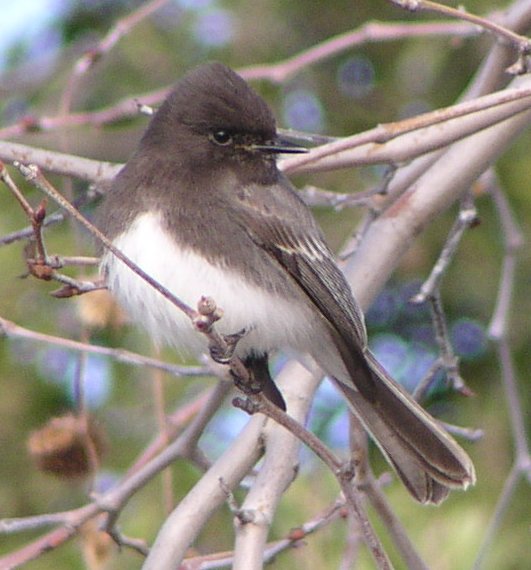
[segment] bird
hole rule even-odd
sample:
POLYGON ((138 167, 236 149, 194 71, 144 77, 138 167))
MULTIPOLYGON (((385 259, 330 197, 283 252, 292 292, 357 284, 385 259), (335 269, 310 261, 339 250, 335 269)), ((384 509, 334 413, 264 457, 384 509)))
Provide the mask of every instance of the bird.
MULTIPOLYGON (((285 410, 284 399, 271 377, 268 365, 270 356, 285 348, 314 359, 325 374, 331 378, 414 499, 427 504, 440 504, 452 489, 465 489, 476 482, 473 463, 465 451, 385 370, 369 349, 364 316, 311 211, 276 164, 279 155, 304 150, 278 135, 274 114, 263 98, 237 73, 220 62, 200 65, 183 75, 154 114, 135 152, 114 180, 97 213, 97 224, 114 246, 186 304, 194 307, 203 295, 212 298, 224 314, 215 327, 223 336, 239 335, 233 350, 270 400, 285 410)), ((156 343, 166 343, 196 355, 208 351, 207 339, 195 330, 189 318, 108 250, 102 252, 101 271, 109 289, 134 320, 142 324, 156 343)))

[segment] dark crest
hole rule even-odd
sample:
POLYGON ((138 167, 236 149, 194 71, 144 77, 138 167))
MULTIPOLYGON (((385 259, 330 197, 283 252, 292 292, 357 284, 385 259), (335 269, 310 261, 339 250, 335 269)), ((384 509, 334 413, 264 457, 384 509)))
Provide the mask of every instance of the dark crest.
POLYGON ((146 141, 177 135, 175 131, 184 128, 188 131, 199 134, 207 134, 216 129, 225 129, 238 133, 254 134, 262 138, 274 138, 276 131, 275 119, 267 104, 239 75, 221 63, 209 63, 196 68, 185 75, 176 85, 154 117, 145 135, 146 141))

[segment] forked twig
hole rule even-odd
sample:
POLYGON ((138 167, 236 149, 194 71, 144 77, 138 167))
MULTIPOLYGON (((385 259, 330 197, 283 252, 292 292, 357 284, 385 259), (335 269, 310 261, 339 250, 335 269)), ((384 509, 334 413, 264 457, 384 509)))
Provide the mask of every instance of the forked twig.
POLYGON ((235 399, 234 404, 250 414, 263 413, 287 429, 298 439, 313 451, 328 467, 337 478, 349 508, 353 513, 360 526, 361 533, 379 569, 391 569, 392 566, 379 539, 372 526, 367 516, 360 497, 352 483, 354 472, 351 464, 342 462, 312 433, 306 429, 287 414, 270 402, 262 394, 251 396, 251 399, 243 400, 239 398, 235 399))

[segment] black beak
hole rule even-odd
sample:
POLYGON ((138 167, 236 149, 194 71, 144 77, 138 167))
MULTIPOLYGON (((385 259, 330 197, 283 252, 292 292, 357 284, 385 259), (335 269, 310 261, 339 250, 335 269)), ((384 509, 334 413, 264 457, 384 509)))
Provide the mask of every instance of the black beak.
POLYGON ((257 150, 265 153, 280 154, 299 154, 308 152, 308 149, 292 142, 284 138, 278 137, 273 140, 267 142, 263 144, 254 144, 251 146, 252 150, 257 150))

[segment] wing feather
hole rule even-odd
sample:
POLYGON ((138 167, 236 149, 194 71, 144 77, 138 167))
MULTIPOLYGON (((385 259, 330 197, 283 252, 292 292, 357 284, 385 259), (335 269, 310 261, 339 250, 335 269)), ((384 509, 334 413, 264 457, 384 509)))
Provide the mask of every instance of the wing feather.
POLYGON ((238 220, 255 243, 273 257, 290 276, 310 300, 327 323, 333 335, 337 339, 342 357, 348 367, 349 354, 363 352, 367 345, 367 339, 363 314, 354 299, 349 285, 336 263, 333 255, 328 247, 320 230, 308 209, 293 191, 288 181, 270 187, 258 186, 250 188, 245 195, 240 197, 240 207, 237 211, 238 220))

